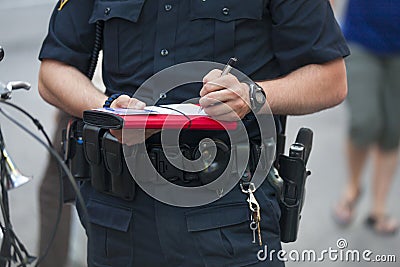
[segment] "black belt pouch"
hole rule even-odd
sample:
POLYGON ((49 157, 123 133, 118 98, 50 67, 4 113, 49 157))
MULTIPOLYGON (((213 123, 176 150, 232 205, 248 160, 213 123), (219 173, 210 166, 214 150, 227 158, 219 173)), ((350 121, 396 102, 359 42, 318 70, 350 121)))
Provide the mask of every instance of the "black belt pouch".
POLYGON ((101 146, 101 138, 105 131, 105 130, 95 126, 85 125, 83 131, 84 149, 86 158, 90 165, 91 173, 91 184, 97 191, 106 193, 110 191, 111 187, 110 182, 110 176, 106 169, 102 159, 101 146))
POLYGON ((131 200, 134 198, 135 188, 135 184, 133 179, 130 173, 124 158, 122 146, 114 136, 110 134, 110 132, 106 131, 103 136, 102 141, 102 149, 104 164, 107 170, 110 174, 110 190, 111 195, 117 196, 122 198, 126 200, 131 200))

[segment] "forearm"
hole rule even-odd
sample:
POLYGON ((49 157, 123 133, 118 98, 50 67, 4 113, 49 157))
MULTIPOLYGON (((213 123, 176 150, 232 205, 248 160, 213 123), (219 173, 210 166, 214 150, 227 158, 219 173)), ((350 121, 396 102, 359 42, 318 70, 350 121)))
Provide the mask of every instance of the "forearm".
POLYGON ((343 58, 320 65, 307 65, 291 73, 284 77, 274 80, 257 82, 266 91, 267 97, 267 101, 271 109, 273 114, 300 115, 313 113, 324 109, 332 107, 342 102, 345 98, 347 94, 347 86, 345 65, 343 58))
POLYGON ((50 60, 44 60, 41 64, 39 75, 39 93, 44 100, 53 105, 76 117, 82 117, 84 109, 85 110, 101 107, 107 98, 103 93, 96 89, 90 80, 83 74, 75 68, 58 61, 50 60))

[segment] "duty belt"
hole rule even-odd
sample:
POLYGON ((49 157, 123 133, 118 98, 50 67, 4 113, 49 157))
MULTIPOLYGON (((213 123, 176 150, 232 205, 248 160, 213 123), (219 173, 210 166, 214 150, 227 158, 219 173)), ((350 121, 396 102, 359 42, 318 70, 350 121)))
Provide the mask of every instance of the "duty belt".
MULTIPOLYGON (((72 125, 71 134, 67 135, 68 142, 66 142, 68 147, 70 162, 70 168, 74 176, 79 180, 90 181, 92 185, 97 191, 127 200, 131 200, 134 198, 136 185, 129 169, 125 161, 123 147, 113 135, 107 130, 99 127, 88 125, 78 124, 72 125)), ((139 155, 147 154, 153 166, 162 177, 175 184, 182 186, 191 187, 204 185, 213 181, 221 175, 229 161, 230 157, 231 149, 222 142, 215 141, 218 151, 216 156, 219 160, 219 167, 214 169, 210 168, 205 172, 190 172, 181 170, 170 163, 165 154, 166 147, 159 144, 146 144, 146 151, 134 151, 139 155)), ((197 158, 198 146, 182 145, 179 150, 187 159, 192 160, 197 158)), ((253 171, 258 161, 260 147, 253 144, 250 151, 249 171, 253 171)), ((140 162, 143 157, 138 156, 135 164, 142 167, 148 165, 147 162, 140 162)), ((144 146, 133 146, 132 149, 136 149, 144 146)))

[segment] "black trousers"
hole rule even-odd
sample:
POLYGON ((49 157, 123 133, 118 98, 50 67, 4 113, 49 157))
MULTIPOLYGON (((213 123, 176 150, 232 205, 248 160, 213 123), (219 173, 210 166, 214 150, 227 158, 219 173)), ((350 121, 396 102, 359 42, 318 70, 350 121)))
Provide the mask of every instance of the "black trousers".
MULTIPOLYGON (((92 231, 88 242, 88 265, 102 267, 112 266, 159 267, 180 266, 184 267, 261 266, 285 266, 278 259, 260 261, 256 255, 261 248, 258 243, 252 243, 253 233, 250 229, 250 211, 246 200, 247 196, 242 193, 238 185, 230 192, 220 199, 210 204, 194 208, 185 208, 170 206, 153 199, 138 187, 134 201, 127 201, 97 192, 86 182, 81 187, 88 211, 92 231)), ((280 210, 273 191, 268 182, 264 182, 256 192, 255 195, 261 207, 261 219, 262 238, 269 251, 273 250, 277 251, 281 248, 279 226, 280 210)), ((78 212, 82 216, 81 208, 77 204, 78 212)))

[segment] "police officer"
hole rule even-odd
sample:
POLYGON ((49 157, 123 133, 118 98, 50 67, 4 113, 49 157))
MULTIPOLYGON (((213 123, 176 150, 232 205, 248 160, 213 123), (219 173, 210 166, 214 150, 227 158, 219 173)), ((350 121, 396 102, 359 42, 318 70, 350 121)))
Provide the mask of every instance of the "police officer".
MULTIPOLYGON (((343 101, 347 92, 345 69, 343 59, 349 52, 327 0, 254 0, 246 3, 238 0, 184 0, 128 0, 124 1, 102 0, 63 0, 58 3, 51 17, 49 31, 40 53, 41 66, 39 84, 39 92, 46 101, 77 117, 82 117, 83 111, 101 107, 110 95, 117 93, 127 93, 113 100, 110 107, 129 107, 142 108, 146 105, 139 99, 129 98, 145 80, 157 72, 178 63, 204 60, 225 63, 233 55, 240 59, 237 68, 257 82, 257 88, 265 92, 268 104, 274 114, 307 114, 331 107, 343 101), (84 74, 88 68, 96 33, 95 24, 99 21, 104 21, 103 38, 103 77, 107 89, 105 94, 98 92, 84 74)), ((222 198, 210 204, 194 208, 175 207, 157 201, 137 187, 134 200, 129 201, 94 190, 90 183, 84 183, 81 189, 88 209, 92 231, 88 262, 92 266, 283 266, 274 256, 261 262, 257 257, 260 245, 252 243, 249 229, 247 197, 240 190, 239 185, 222 198)), ((231 120, 245 117, 250 111, 250 104, 249 85, 239 82, 234 75, 220 76, 221 70, 213 70, 204 77, 204 85, 196 90, 183 90, 167 95, 163 103, 178 103, 190 98, 201 96, 200 102, 206 113, 218 119, 231 120), (227 105, 214 105, 215 101, 221 101, 227 105), (225 88, 233 88, 234 92, 225 88)), ((265 181, 255 193, 261 208, 261 232, 268 249, 278 251, 280 247, 279 210, 272 188, 265 181)), ((266 113, 267 103, 256 103, 259 114, 266 113)), ((256 137, 258 133, 248 127, 251 138, 256 137)))

